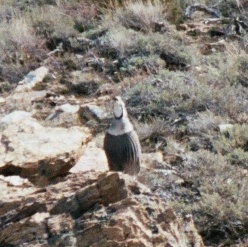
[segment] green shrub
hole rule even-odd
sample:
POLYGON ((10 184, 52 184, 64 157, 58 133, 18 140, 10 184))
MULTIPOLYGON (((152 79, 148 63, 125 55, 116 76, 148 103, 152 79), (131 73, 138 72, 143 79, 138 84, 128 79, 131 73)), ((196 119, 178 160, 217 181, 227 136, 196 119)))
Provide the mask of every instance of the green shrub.
MULTIPOLYGON (((189 113, 193 114, 199 111, 203 111, 207 109, 210 109, 218 114, 220 109, 227 107, 226 101, 229 96, 226 88, 222 90, 217 90, 217 91, 206 83, 196 81, 190 73, 182 72, 175 72, 161 69, 158 76, 148 78, 144 83, 140 83, 129 90, 130 97, 132 100, 135 107, 135 101, 141 102, 144 107, 144 111, 147 111, 147 115, 151 114, 151 110, 158 113, 157 116, 166 115, 166 111, 175 112, 184 114, 189 113), (227 98, 222 98, 225 94, 227 98)), ((230 92, 230 97, 234 97, 233 93, 230 92)))
POLYGON ((246 153, 248 150, 248 126, 247 124, 243 124, 241 125, 237 124, 232 127, 233 128, 228 128, 227 130, 220 135, 218 141, 216 141, 216 147, 221 153, 225 155, 227 153, 233 150, 233 149, 240 148, 244 150, 246 153))
POLYGON ((165 67, 165 63, 158 55, 142 56, 138 56, 134 55, 127 59, 125 61, 120 68, 121 72, 122 72, 125 74, 132 75, 136 73, 138 71, 137 70, 141 69, 149 74, 155 74, 165 67))
POLYGON ((165 151, 165 150, 167 146, 167 139, 170 132, 169 127, 166 123, 165 121, 158 119, 152 120, 149 122, 145 122, 145 123, 132 119, 132 121, 138 133, 141 143, 143 152, 150 152, 159 151, 157 150, 165 151))
POLYGON ((227 161, 231 164, 246 168, 248 167, 248 126, 247 124, 243 124, 241 125, 237 124, 232 127, 233 128, 228 128, 227 130, 220 134, 218 139, 216 139, 213 143, 215 147, 215 149, 226 157, 227 161))
POLYGON ((0 3, 0 20, 1 22, 5 20, 6 20, 6 16, 7 18, 11 15, 16 14, 14 13, 19 11, 15 11, 12 5, 13 5, 14 1, 15 0, 2 0, 0 3))
POLYGON ((219 124, 223 123, 223 121, 227 122, 227 120, 223 119, 220 115, 216 115, 211 111, 208 110, 203 112, 198 112, 195 116, 195 117, 190 120, 188 125, 189 129, 192 134, 209 133, 213 134, 212 132, 218 128, 219 124))
POLYGON ((240 148, 236 148, 231 151, 231 152, 227 154, 227 160, 230 164, 235 165, 242 167, 245 167, 243 168, 248 169, 248 151, 244 151, 244 150, 240 148))
POLYGON ((98 22, 99 16, 96 5, 93 4, 89 2, 69 1, 71 2, 67 2, 59 4, 59 7, 60 11, 64 13, 64 15, 69 17, 73 19, 74 24, 74 28, 80 32, 83 32, 88 30, 96 26, 98 22))

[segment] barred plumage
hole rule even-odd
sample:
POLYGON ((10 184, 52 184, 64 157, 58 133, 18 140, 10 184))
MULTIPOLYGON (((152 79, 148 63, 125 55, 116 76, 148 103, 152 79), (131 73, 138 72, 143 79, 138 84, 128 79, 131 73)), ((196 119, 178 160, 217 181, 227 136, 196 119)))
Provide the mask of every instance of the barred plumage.
POLYGON ((111 125, 106 134, 104 140, 104 149, 107 157, 110 170, 117 171, 122 171, 131 175, 135 175, 139 172, 140 168, 141 149, 139 139, 137 134, 133 128, 133 126, 129 120, 127 114, 124 103, 119 96, 115 98, 114 113, 114 118, 111 125))

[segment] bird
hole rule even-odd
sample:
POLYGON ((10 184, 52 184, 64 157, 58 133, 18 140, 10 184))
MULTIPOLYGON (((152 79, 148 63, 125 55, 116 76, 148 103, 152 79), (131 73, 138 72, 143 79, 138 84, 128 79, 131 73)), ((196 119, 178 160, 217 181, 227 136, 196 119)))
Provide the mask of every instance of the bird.
POLYGON ((114 97, 113 112, 113 118, 111 124, 106 133, 104 139, 104 148, 106 155, 110 172, 111 171, 120 171, 130 175, 134 176, 138 174, 140 170, 141 154, 141 147, 138 136, 132 124, 129 119, 125 104, 120 96, 114 97))

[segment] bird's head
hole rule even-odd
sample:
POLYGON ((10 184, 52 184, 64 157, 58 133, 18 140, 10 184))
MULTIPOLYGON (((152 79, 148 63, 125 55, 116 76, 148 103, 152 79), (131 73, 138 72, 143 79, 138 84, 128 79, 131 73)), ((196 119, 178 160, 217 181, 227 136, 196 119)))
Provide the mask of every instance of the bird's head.
POLYGON ((127 113, 126 109, 125 104, 121 98, 120 96, 116 96, 115 98, 114 96, 114 103, 113 110, 114 118, 116 119, 120 119, 124 117, 127 117, 127 113))

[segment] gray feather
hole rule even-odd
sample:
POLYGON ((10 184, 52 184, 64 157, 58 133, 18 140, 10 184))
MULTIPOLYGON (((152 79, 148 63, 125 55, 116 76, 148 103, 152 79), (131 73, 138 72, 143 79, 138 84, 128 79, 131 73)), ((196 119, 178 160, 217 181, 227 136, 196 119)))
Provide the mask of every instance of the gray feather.
POLYGON ((109 166, 110 170, 117 171, 123 171, 131 175, 134 175, 138 173, 140 169, 140 164, 141 150, 139 140, 136 132, 133 130, 129 132, 118 136, 112 135, 107 132, 104 141, 104 147, 108 161, 109 166))

